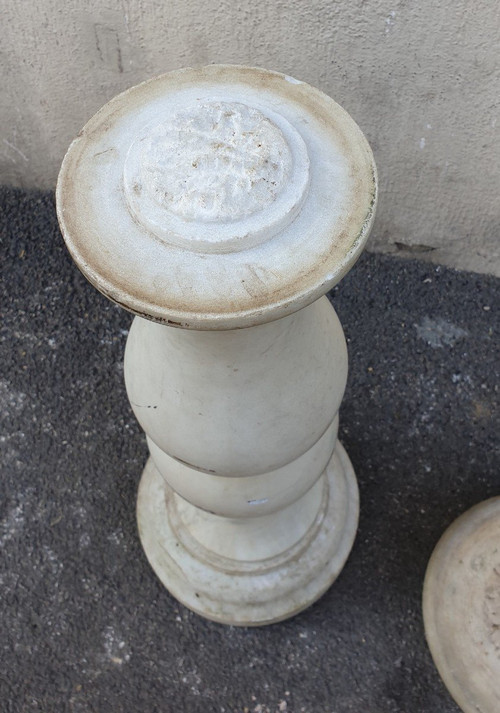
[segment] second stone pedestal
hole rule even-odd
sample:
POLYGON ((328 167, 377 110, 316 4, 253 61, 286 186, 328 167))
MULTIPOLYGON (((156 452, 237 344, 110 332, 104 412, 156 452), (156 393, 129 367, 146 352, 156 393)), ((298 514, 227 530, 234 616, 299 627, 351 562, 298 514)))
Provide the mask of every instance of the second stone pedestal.
POLYGON ((500 709, 500 497, 495 497, 478 504, 464 513, 453 522, 442 536, 434 550, 426 572, 423 595, 423 609, 426 638, 435 663, 443 681, 457 703, 465 713, 497 713, 500 709))

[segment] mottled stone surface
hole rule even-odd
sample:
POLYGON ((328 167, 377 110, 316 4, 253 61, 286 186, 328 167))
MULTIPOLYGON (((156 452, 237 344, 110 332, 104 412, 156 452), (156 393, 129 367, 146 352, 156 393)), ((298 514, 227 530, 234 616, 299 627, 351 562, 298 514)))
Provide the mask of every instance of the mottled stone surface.
POLYGON ((5 276, 2 288, 3 318, 0 347, 1 450, 0 511, 2 634, 0 696, 6 713, 99 713, 188 711, 192 713, 292 712, 297 713, 458 713, 434 668, 425 643, 421 615, 421 588, 429 556, 445 528, 466 508, 500 492, 498 339, 500 283, 495 279, 389 257, 366 255, 331 295, 348 337, 350 367, 348 387, 342 408, 340 435, 356 468, 361 494, 360 529, 350 559, 335 585, 317 604, 296 618, 265 629, 243 630, 211 624, 183 609, 163 588, 143 556, 135 525, 136 488, 147 454, 144 438, 126 401, 121 362, 131 316, 99 295, 75 269, 59 235, 51 196, 3 189, 0 214, 5 276))
POLYGON ((144 187, 161 207, 187 220, 216 221, 234 220, 261 210, 274 201, 287 179, 292 167, 292 154, 280 129, 255 108, 236 102, 205 102, 179 111, 152 129, 142 149, 140 158, 141 168, 140 174, 144 187))

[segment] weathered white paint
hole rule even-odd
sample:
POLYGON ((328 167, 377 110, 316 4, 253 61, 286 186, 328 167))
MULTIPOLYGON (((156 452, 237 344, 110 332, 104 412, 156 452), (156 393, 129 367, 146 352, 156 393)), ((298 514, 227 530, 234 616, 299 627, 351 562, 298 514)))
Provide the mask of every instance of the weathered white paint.
POLYGON ((162 582, 182 602, 205 617, 230 624, 258 625, 290 617, 316 600, 336 578, 349 554, 358 524, 358 492, 352 465, 337 439, 339 409, 347 378, 347 352, 342 326, 324 293, 344 275, 364 248, 373 219, 377 195, 376 171, 371 150, 357 125, 333 100, 310 86, 274 72, 226 65, 184 70, 164 75, 126 91, 106 105, 82 130, 65 157, 57 185, 57 210, 65 241, 80 269, 99 290, 137 314, 129 333, 125 357, 125 379, 130 403, 147 436, 151 456, 143 473, 138 498, 138 527, 145 552, 162 582))
POLYGON ((6 0, 2 7, 2 45, 1 66, 4 91, 0 105, 0 176, 3 183, 53 188, 64 150, 86 120, 101 106, 120 91, 150 77, 183 66, 225 62, 270 67, 316 85, 348 109, 372 142, 380 172, 383 199, 369 248, 418 257, 473 270, 500 274, 499 219, 500 146, 496 124, 500 91, 498 65, 500 4, 489 0, 404 3, 399 0, 362 0, 266 2, 155 0, 89 0, 83 3, 72 0, 6 0), (420 151, 419 140, 425 137, 426 150, 420 151), (432 124, 432 131, 421 133, 425 124, 432 124))

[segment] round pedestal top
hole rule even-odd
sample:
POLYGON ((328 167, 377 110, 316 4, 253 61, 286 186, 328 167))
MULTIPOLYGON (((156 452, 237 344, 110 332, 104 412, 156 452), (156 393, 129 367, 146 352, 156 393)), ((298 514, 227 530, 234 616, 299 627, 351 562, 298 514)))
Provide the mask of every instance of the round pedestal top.
POLYGON ((455 700, 465 713, 497 713, 500 709, 500 496, 479 504, 459 517, 447 530, 436 547, 429 563, 425 581, 423 602, 426 637, 435 663, 444 682, 455 700))
POLYGON ((249 326, 281 317, 313 302, 339 281, 359 255, 368 236, 376 204, 376 172, 370 148, 354 120, 329 97, 310 86, 281 74, 253 68, 215 65, 172 72, 139 85, 114 98, 90 120, 68 150, 61 169, 57 189, 58 218, 68 247, 83 274, 105 295, 136 314, 172 325, 200 329, 224 329, 249 326))

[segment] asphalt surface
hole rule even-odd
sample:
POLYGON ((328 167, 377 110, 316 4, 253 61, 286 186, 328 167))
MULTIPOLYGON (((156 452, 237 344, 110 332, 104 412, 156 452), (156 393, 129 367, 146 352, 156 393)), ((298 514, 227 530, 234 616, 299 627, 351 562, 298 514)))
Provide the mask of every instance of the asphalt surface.
POLYGON ((276 713, 454 713, 458 710, 440 680, 425 643, 421 614, 421 589, 428 559, 443 530, 466 508, 500 492, 499 413, 499 280, 391 257, 366 254, 331 295, 348 337, 351 371, 341 414, 341 438, 355 467, 361 494, 360 526, 354 549, 339 579, 318 603, 290 621, 259 629, 230 628, 205 621, 178 604, 159 583, 142 552, 135 525, 136 490, 148 449, 128 405, 122 378, 123 351, 132 316, 109 302, 86 283, 68 256, 58 230, 52 195, 4 188, 0 192, 0 222, 3 258, 0 407, 2 421, 0 529, 1 617, 0 708, 7 713, 178 713, 276 713))

